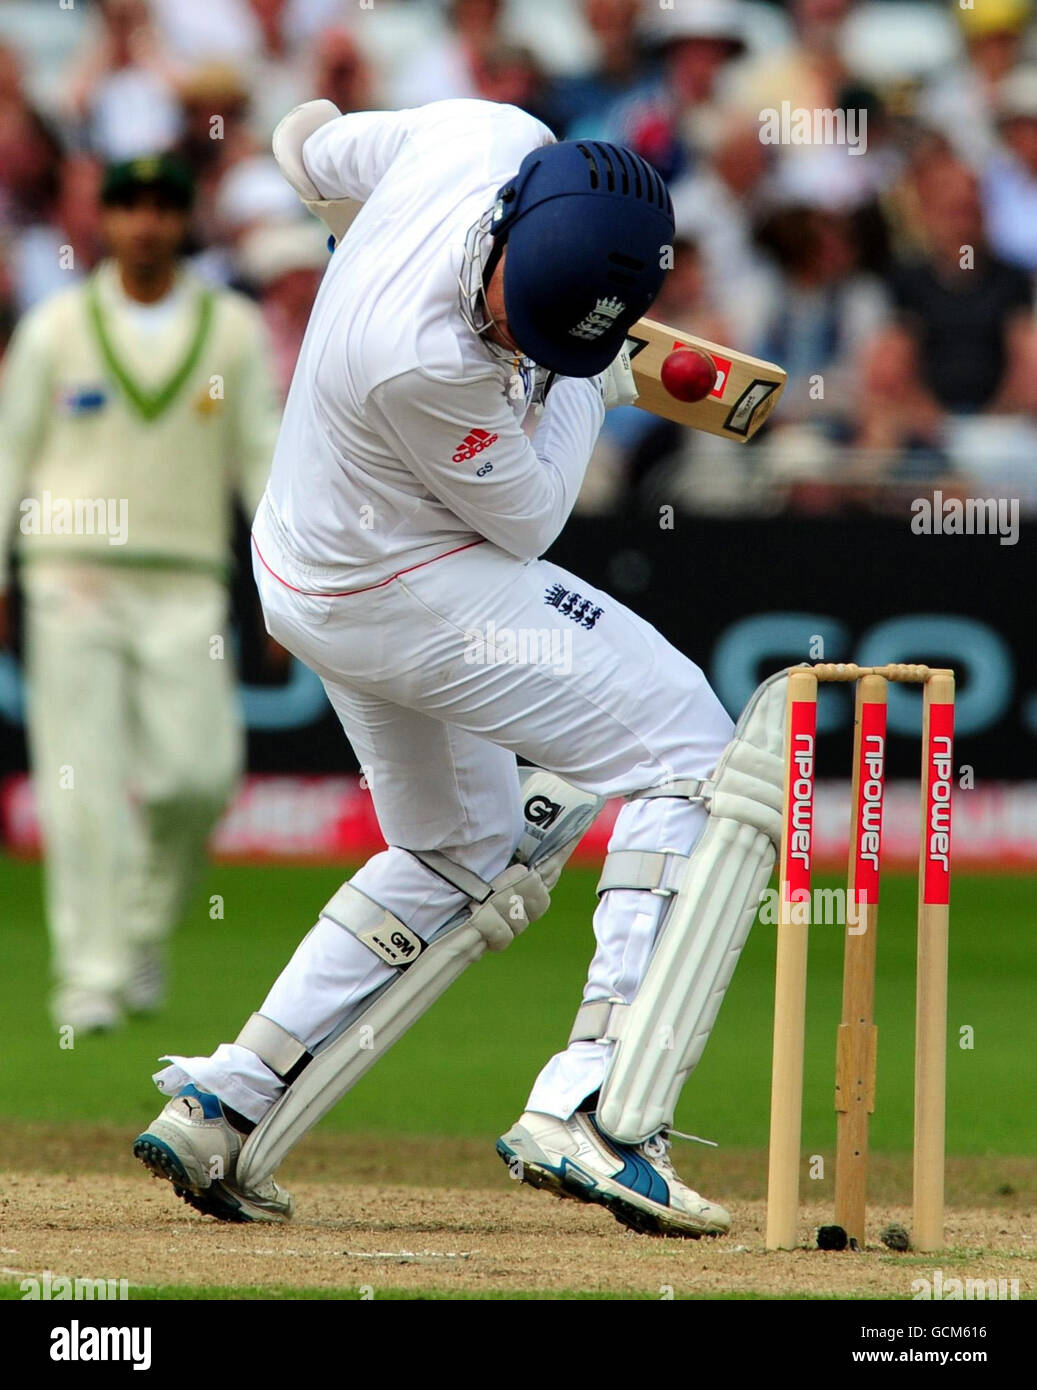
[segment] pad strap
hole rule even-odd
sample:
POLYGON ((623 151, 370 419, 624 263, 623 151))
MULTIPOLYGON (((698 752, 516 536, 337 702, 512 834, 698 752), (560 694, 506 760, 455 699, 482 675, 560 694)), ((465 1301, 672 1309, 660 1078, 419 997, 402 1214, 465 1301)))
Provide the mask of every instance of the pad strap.
POLYGON ((629 795, 626 800, 630 801, 653 798, 676 798, 694 801, 708 800, 712 790, 712 783, 705 779, 676 779, 662 785, 638 791, 629 795))
POLYGON ((578 1010, 572 1031, 568 1039, 569 1044, 579 1041, 616 1041, 622 1036, 629 1005, 619 998, 609 998, 583 1003, 578 1010))
POLYGON ((235 1040, 236 1044, 254 1052, 266 1066, 289 1086, 312 1060, 312 1055, 299 1039, 275 1022, 258 1013, 253 1012, 235 1040))
POLYGON ((449 884, 474 902, 482 904, 495 892, 494 886, 450 859, 440 851, 419 851, 409 850, 408 852, 431 872, 449 884))
POLYGON ((320 914, 352 934, 387 964, 401 971, 409 967, 426 948, 426 943, 397 917, 347 881, 336 892, 320 914))
MULTIPOLYGON (((430 871, 468 898, 472 908, 471 919, 491 950, 501 950, 532 921, 545 913, 550 900, 536 870, 522 865, 511 865, 490 884, 437 851, 408 851, 430 871)), ((408 969, 430 945, 394 915, 349 882, 343 883, 320 914, 349 932, 387 964, 400 971, 408 969)))
POLYGON ((678 891, 689 855, 673 850, 651 851, 618 850, 609 853, 606 857, 596 891, 600 895, 612 889, 626 889, 645 890, 664 896, 671 896, 678 891))
MULTIPOLYGON (((596 891, 599 896, 610 889, 643 890, 669 897, 678 891, 688 857, 679 851, 664 849, 660 851, 619 850, 610 852, 606 857, 596 891)), ((713 791, 713 783, 703 779, 676 779, 663 785, 638 791, 626 797, 628 801, 656 798, 671 798, 708 803, 713 791)))

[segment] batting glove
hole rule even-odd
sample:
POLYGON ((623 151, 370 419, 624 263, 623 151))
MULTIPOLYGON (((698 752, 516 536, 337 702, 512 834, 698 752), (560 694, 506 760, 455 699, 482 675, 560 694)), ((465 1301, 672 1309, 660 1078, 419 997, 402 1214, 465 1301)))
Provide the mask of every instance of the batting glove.
POLYGON ((628 348, 624 345, 612 363, 597 379, 606 411, 618 406, 633 405, 639 396, 635 383, 628 348))
POLYGON ((340 111, 330 100, 319 99, 307 102, 295 108, 282 119, 273 133, 272 146, 274 157, 282 173, 298 194, 305 207, 326 224, 336 245, 340 241, 363 204, 350 199, 325 200, 310 177, 304 165, 302 151, 306 139, 323 125, 340 116, 340 111))

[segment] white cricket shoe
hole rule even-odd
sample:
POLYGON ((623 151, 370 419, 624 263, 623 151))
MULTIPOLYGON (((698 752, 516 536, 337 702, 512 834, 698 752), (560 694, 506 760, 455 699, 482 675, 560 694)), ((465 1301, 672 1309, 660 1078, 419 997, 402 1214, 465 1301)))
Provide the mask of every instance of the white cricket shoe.
POLYGON ((525 1112, 515 1126, 497 1141, 497 1150, 517 1178, 535 1187, 605 1206, 619 1222, 640 1233, 694 1238, 724 1234, 730 1227, 730 1214, 721 1206, 706 1200, 682 1181, 669 1158, 669 1140, 661 1133, 636 1146, 622 1144, 604 1135, 592 1113, 577 1111, 568 1121, 537 1112, 525 1112))
POLYGON ((107 991, 70 986, 57 990, 51 1006, 51 1014, 54 1025, 58 1029, 71 1026, 75 1033, 86 1034, 112 1031, 122 1024, 123 1016, 117 996, 107 991))
POLYGON ((218 1097, 189 1084, 170 1100, 150 1127, 135 1139, 133 1153, 153 1174, 172 1183, 176 1195, 201 1212, 224 1221, 235 1222, 288 1220, 295 1206, 291 1197, 270 1178, 257 1189, 241 1189, 234 1184, 235 1167, 245 1136, 228 1121, 218 1097))

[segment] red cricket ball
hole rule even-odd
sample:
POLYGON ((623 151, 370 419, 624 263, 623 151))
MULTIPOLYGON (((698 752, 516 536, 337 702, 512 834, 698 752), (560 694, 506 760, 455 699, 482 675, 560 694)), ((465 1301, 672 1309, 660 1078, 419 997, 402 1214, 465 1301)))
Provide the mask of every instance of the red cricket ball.
POLYGON ((678 347, 667 356, 662 365, 660 376, 663 386, 670 395, 683 402, 694 402, 704 399, 712 390, 716 384, 718 373, 716 365, 710 356, 698 349, 689 347, 678 347))

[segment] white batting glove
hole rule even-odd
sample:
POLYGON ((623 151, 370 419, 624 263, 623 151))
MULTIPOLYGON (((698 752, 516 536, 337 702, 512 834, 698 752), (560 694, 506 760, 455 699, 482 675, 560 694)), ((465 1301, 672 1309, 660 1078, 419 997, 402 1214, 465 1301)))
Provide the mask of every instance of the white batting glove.
POLYGON ((272 136, 272 148, 274 157, 284 176, 298 194, 305 207, 326 224, 337 245, 362 206, 360 202, 349 199, 328 200, 323 198, 305 168, 301 151, 307 138, 322 126, 342 114, 330 100, 318 99, 298 105, 280 121, 272 136))
POLYGON ((597 378, 606 410, 625 405, 633 405, 639 396, 633 376, 628 348, 624 345, 618 355, 606 370, 597 378))

